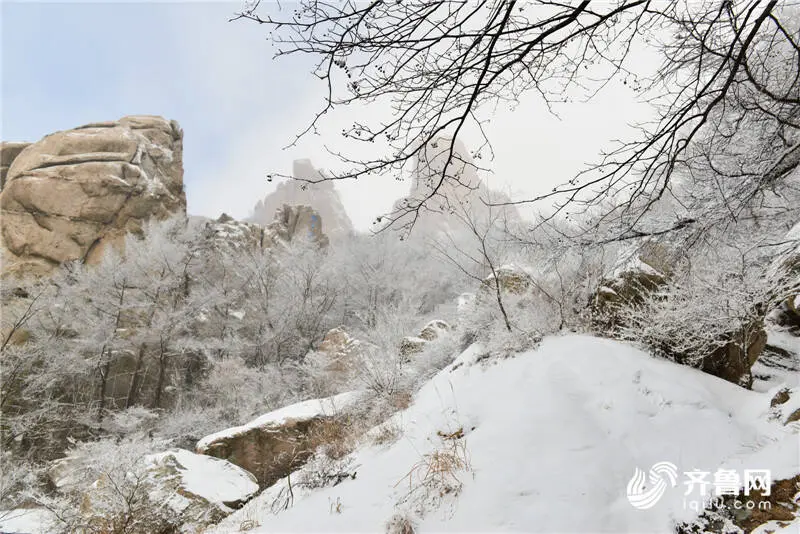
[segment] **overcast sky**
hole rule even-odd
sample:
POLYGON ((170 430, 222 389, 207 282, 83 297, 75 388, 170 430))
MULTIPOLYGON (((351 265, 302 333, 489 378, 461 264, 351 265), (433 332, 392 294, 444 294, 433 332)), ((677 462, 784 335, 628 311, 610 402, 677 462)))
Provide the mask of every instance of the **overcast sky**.
MULTIPOLYGON (((0 139, 34 141, 51 132, 133 114, 154 114, 177 120, 184 129, 184 164, 189 213, 215 217, 224 211, 240 219, 249 215, 256 201, 276 186, 265 181, 267 172, 290 172, 293 158, 310 158, 319 168, 332 165, 321 150, 322 139, 312 137, 293 150, 281 150, 323 104, 321 83, 310 74, 311 62, 299 56, 275 61, 266 29, 250 22, 227 22, 241 4, 199 2, 185 3, 51 3, 1 1, 2 19, 2 108, 0 139)), ((559 108, 561 120, 554 118, 532 97, 514 111, 500 110, 487 129, 496 151, 489 183, 519 198, 548 190, 570 178, 584 163, 593 160, 610 139, 626 136, 628 123, 643 117, 643 106, 635 104, 633 92, 620 82, 613 84, 591 103, 559 108)), ((408 191, 410 184, 388 178, 337 184, 344 203, 357 228, 366 230, 376 215, 389 210, 394 200, 408 191)), ((283 1, 283 9, 291 9, 291 3, 283 1)), ((329 130, 337 131, 335 117, 329 130)))

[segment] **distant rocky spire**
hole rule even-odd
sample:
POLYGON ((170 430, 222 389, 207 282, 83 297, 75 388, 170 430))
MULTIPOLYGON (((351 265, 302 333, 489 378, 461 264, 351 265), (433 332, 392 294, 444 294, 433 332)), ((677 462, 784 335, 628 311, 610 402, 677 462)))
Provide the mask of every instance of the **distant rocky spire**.
POLYGON ((319 170, 315 168, 309 159, 294 160, 292 176, 301 180, 287 180, 278 184, 274 191, 255 204, 253 214, 248 220, 265 226, 272 222, 277 210, 284 205, 305 205, 309 206, 320 215, 325 224, 325 232, 334 242, 355 232, 352 223, 332 182, 328 181, 313 183, 301 181, 320 179, 322 175, 319 170))

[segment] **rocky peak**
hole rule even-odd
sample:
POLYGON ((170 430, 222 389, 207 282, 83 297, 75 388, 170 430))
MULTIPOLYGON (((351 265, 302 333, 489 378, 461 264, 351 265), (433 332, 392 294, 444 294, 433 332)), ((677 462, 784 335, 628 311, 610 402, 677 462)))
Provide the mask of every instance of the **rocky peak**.
POLYGON ((279 183, 276 189, 255 205, 253 214, 248 221, 267 226, 272 222, 275 215, 284 205, 295 206, 307 206, 318 214, 325 221, 327 234, 334 241, 345 237, 353 233, 353 225, 332 182, 326 181, 311 183, 302 180, 318 180, 323 176, 308 159, 294 160, 292 175, 298 180, 289 180, 279 183))
MULTIPOLYGON (((408 209, 424 201, 427 206, 420 211, 414 225, 414 233, 420 235, 433 235, 443 232, 456 231, 464 226, 456 215, 463 218, 465 210, 477 223, 482 224, 497 216, 501 209, 487 207, 480 199, 504 202, 511 200, 503 193, 489 188, 479 175, 478 168, 472 156, 460 140, 456 140, 453 146, 453 155, 447 167, 446 180, 440 184, 442 174, 450 154, 451 138, 439 137, 422 148, 416 159, 412 173, 412 182, 409 194, 394 203, 392 219, 397 219, 396 225, 400 228, 414 220, 408 209)), ((521 220, 515 208, 507 207, 503 211, 505 221, 514 225, 521 220)))

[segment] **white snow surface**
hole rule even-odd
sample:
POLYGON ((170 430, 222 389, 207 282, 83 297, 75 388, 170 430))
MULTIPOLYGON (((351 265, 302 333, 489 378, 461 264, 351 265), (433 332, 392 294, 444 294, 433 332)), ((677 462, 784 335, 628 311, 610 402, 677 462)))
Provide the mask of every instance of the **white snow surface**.
POLYGON ((202 452, 212 443, 220 439, 237 435, 259 427, 277 426, 285 424, 287 420, 294 419, 302 420, 320 416, 331 416, 353 404, 362 396, 362 392, 352 391, 321 399, 312 399, 287 406, 265 414, 243 425, 226 429, 204 437, 197 444, 196 449, 202 452))
POLYGON ((32 508, 26 509, 4 510, 0 511, 0 533, 29 534, 49 534, 52 530, 49 525, 57 522, 55 515, 49 510, 44 508, 32 508))
MULTIPOLYGON (((173 449, 148 456, 148 460, 155 466, 162 465, 171 455, 182 468, 178 468, 181 479, 180 486, 189 492, 215 504, 222 505, 227 502, 244 501, 248 499, 258 491, 259 487, 255 477, 247 471, 227 461, 209 456, 197 454, 181 449, 173 449)), ((169 502, 179 513, 186 504, 181 496, 176 495, 177 499, 169 502)))
POLYGON ((618 263, 615 267, 610 278, 615 279, 620 278, 625 272, 640 272, 652 276, 662 277, 665 275, 640 259, 638 255, 634 255, 618 263))
POLYGON ((786 427, 769 415, 769 402, 776 391, 753 392, 690 368, 654 358, 629 344, 580 335, 545 338, 538 348, 503 360, 481 359, 482 349, 474 344, 422 388, 408 409, 395 415, 393 423, 402 429, 402 436, 392 444, 374 445, 367 440, 351 457, 357 477, 326 488, 310 490, 295 487, 292 506, 274 515, 269 507, 287 481, 280 481, 219 524, 213 532, 238 532, 243 520, 256 521, 259 526, 248 532, 384 532, 387 521, 397 512, 412 518, 415 532, 472 532, 673 533, 676 522, 690 520, 698 514, 683 506, 683 472, 697 469, 712 472, 724 465, 774 469, 780 476, 800 472, 797 424, 786 427), (418 464, 425 455, 453 444, 436 435, 461 430, 471 469, 455 473, 463 485, 458 493, 431 500, 420 489, 409 497, 409 473, 413 487, 420 488, 418 464), (627 501, 626 488, 637 467, 647 472, 654 463, 666 461, 677 464, 680 480, 649 510, 637 510, 627 501))

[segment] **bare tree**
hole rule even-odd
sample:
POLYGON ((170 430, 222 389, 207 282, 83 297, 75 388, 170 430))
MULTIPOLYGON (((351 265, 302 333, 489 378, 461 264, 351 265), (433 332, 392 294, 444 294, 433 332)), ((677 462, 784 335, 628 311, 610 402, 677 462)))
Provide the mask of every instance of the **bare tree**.
MULTIPOLYGON (((320 179, 349 179, 388 173, 398 175, 406 165, 427 161, 428 150, 445 158, 428 193, 398 206, 387 218, 411 228, 422 209, 454 188, 470 188, 458 170, 466 164, 456 153, 456 142, 469 128, 481 132, 491 110, 500 105, 513 105, 528 93, 540 97, 551 109, 558 103, 592 96, 612 79, 621 77, 657 107, 657 120, 639 126, 640 138, 619 144, 597 163, 553 191, 519 203, 556 197, 556 215, 570 205, 593 206, 604 199, 616 199, 608 216, 625 222, 615 229, 616 237, 663 232, 695 222, 679 219, 662 228, 637 228, 642 215, 669 192, 674 180, 702 160, 714 176, 729 178, 741 186, 738 195, 725 201, 742 206, 776 183, 800 163, 798 132, 800 105, 800 42, 795 4, 773 0, 655 2, 647 0, 566 3, 553 1, 479 0, 332 2, 300 0, 289 13, 252 2, 234 18, 254 21, 269 27, 280 57, 303 54, 317 58, 314 74, 327 85, 327 102, 298 137, 316 130, 324 116, 337 107, 387 102, 393 111, 391 118, 356 122, 342 132, 346 138, 377 146, 382 154, 361 162, 340 154, 347 170, 320 179), (727 158, 726 148, 755 123, 766 133, 757 140, 754 161, 733 172, 717 161, 719 156, 744 163, 741 157, 727 158), (647 80, 629 66, 632 47, 650 45, 663 50, 664 62, 654 78, 647 80)), ((492 148, 485 134, 477 156, 492 148)))

